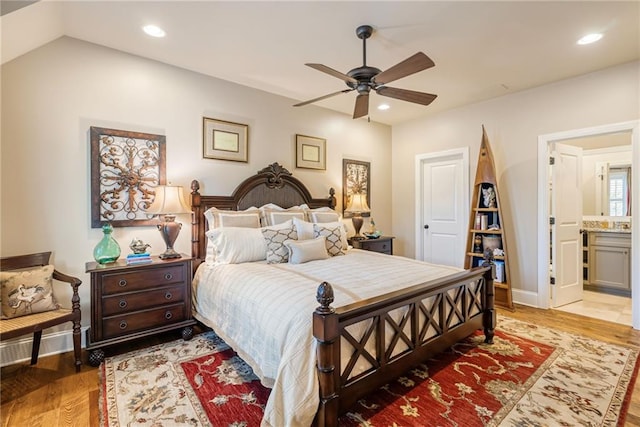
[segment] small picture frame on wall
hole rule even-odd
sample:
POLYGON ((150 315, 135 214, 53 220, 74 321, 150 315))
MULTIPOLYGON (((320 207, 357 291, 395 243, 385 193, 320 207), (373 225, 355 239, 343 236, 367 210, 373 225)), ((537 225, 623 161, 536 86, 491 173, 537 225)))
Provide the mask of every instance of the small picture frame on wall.
POLYGON ((243 162, 248 162, 248 125, 236 123, 204 117, 203 120, 203 158, 243 162))
POLYGON ((326 170, 326 140, 324 139, 310 136, 296 134, 296 167, 299 168, 326 170))

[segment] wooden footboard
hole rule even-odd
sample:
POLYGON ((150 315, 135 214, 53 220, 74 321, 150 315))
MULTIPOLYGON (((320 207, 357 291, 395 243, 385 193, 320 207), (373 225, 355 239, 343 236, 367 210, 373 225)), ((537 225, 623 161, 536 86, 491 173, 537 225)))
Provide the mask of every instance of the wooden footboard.
POLYGON ((333 289, 326 281, 318 287, 317 298, 320 305, 313 314, 313 333, 317 343, 317 365, 320 387, 320 403, 315 422, 316 426, 338 426, 338 416, 346 411, 360 399, 414 366, 441 352, 479 329, 484 328, 485 342, 492 343, 496 321, 494 307, 494 290, 493 279, 496 268, 488 258, 482 266, 430 282, 338 308, 330 307, 333 300, 333 289), (359 361, 367 361, 370 367, 361 372, 353 371, 359 361), (344 345, 349 352, 348 360, 340 360, 344 345))

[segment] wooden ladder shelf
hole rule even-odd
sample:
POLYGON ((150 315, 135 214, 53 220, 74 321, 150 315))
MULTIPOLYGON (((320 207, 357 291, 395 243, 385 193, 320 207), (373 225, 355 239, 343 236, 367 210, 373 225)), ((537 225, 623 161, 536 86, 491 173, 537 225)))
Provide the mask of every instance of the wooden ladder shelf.
POLYGON ((464 268, 468 269, 480 265, 483 260, 483 251, 488 248, 496 248, 501 250, 502 254, 498 251, 493 252, 496 265, 495 296, 495 303, 509 309, 513 309, 511 282, 511 276, 509 270, 508 255, 504 219, 501 209, 500 197, 493 158, 491 150, 484 126, 483 130, 471 205, 464 268))

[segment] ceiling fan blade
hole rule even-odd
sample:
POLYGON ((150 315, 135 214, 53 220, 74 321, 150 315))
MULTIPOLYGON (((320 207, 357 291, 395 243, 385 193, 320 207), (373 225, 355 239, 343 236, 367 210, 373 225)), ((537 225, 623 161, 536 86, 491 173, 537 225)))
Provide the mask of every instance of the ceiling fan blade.
POLYGON ((380 95, 397 99, 410 102, 424 105, 428 105, 436 99, 437 95, 426 93, 403 89, 382 86, 375 91, 380 95))
POLYGON ((375 83, 381 85, 388 83, 418 72, 433 67, 435 64, 425 53, 419 52, 405 60, 378 74, 374 78, 375 83))
POLYGON ((302 106, 316 102, 322 100, 335 96, 339 94, 350 92, 351 91, 355 89, 346 89, 340 91, 329 94, 323 96, 299 103, 294 105, 295 107, 302 106))
POLYGON ((306 63, 306 65, 317 70, 338 78, 346 82, 353 83, 357 83, 357 80, 345 74, 326 66, 322 64, 306 63))
POLYGON ((359 118, 368 114, 369 104, 369 93, 365 94, 359 94, 356 99, 353 117, 353 119, 359 118))

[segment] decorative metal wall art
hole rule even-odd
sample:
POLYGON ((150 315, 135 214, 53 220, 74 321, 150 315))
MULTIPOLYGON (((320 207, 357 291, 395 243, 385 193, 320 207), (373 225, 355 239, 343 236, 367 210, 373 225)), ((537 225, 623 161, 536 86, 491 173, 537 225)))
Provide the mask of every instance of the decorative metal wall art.
POLYGON ((156 225, 157 220, 149 218, 145 211, 154 200, 156 186, 165 184, 165 170, 166 136, 152 134, 94 127, 90 127, 91 153, 91 204, 92 228, 100 228, 106 221, 117 227, 156 225))
MULTIPOLYGON (((346 218, 351 217, 354 215, 345 211, 349 205, 352 195, 361 193, 366 195, 366 201, 371 209, 370 186, 370 162, 359 161, 355 160, 343 159, 343 216, 346 218)), ((362 216, 369 216, 369 214, 365 214, 362 216)))

